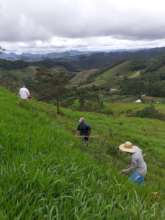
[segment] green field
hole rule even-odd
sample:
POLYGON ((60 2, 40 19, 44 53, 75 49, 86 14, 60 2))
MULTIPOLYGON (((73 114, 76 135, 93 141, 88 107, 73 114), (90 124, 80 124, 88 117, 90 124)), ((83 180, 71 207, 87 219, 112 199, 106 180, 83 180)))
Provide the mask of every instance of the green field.
MULTIPOLYGON (((114 115, 118 116, 125 115, 125 116, 130 112, 134 113, 143 109, 152 105, 150 103, 146 104, 148 103, 134 103, 136 102, 129 103, 115 102, 117 103, 113 102, 115 103, 105 103, 104 109, 105 113, 110 113, 111 111, 114 115)), ((165 114, 165 104, 154 104, 154 107, 160 112, 164 114, 165 114)))
MULTIPOLYGON (((124 114, 117 114, 118 110, 125 112, 127 108, 126 104, 114 105, 112 109, 116 114, 112 116, 94 113, 84 113, 67 109, 62 109, 63 114, 57 117, 54 106, 40 102, 33 101, 25 103, 19 101, 17 97, 4 89, 0 88, 0 93, 0 165, 0 219, 19 220, 43 219, 72 220, 112 220, 134 220, 165 219, 165 172, 165 122, 158 120, 144 119, 133 117, 128 117, 124 114), (141 147, 146 155, 145 159, 148 165, 148 174, 144 185, 140 186, 130 183, 126 177, 120 175, 120 170, 127 165, 129 158, 118 151, 118 144, 130 140, 141 147), (92 139, 88 147, 83 145, 74 135, 74 130, 77 124, 78 118, 83 115, 92 126, 93 134, 96 138, 92 139)), ((159 107, 163 110, 163 105, 159 107)), ((110 104, 107 108, 111 108, 110 104)))
POLYGON ((130 61, 125 61, 120 64, 116 65, 113 67, 109 69, 102 72, 94 78, 92 84, 99 86, 107 84, 111 87, 118 87, 119 85, 119 81, 123 79, 125 77, 131 78, 135 78, 140 76, 140 71, 131 71, 130 66, 131 65, 130 61))

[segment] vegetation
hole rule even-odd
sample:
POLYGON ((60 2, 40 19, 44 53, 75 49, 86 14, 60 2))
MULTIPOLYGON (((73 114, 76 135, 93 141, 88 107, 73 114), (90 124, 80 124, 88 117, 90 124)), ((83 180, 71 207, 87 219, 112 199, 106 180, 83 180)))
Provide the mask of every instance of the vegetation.
MULTIPOLYGON (((54 106, 44 103, 34 101, 26 102, 20 102, 17 97, 3 89, 0 89, 0 103, 1 107, 0 116, 0 142, 1 146, 0 161, 0 219, 56 219, 60 220, 77 219, 87 220, 96 219, 115 219, 136 220, 164 219, 165 215, 164 202, 164 162, 165 158, 164 149, 165 142, 164 137, 165 127, 165 123, 159 120, 137 118, 133 117, 129 118, 123 115, 116 117, 107 116, 103 114, 91 113, 83 113, 84 116, 92 126, 93 134, 99 137, 91 141, 88 147, 83 146, 80 140, 77 140, 71 132, 76 125, 77 120, 82 114, 81 112, 73 111, 67 109, 63 109, 63 115, 57 115, 54 106), (118 152, 117 146, 127 140, 129 140, 139 145, 145 151, 148 168, 148 174, 144 186, 137 186, 129 182, 126 177, 120 175, 120 169, 128 163, 128 158, 118 152)), ((119 107, 113 106, 114 111, 119 107)))
POLYGON ((41 69, 37 69, 37 71, 35 75, 34 82, 32 82, 32 88, 38 95, 39 100, 51 100, 55 99, 56 100, 57 112, 59 115, 60 111, 60 98, 65 94, 66 90, 66 86, 68 82, 69 79, 65 69, 59 68, 54 71, 43 68, 41 69))
POLYGON ((154 105, 149 105, 151 106, 148 106, 141 110, 136 112, 137 113, 133 114, 131 115, 134 116, 145 118, 153 118, 163 120, 165 120, 165 114, 162 113, 155 108, 154 105))
MULTIPOLYGON (((99 90, 104 90, 104 94, 106 98, 109 96, 115 96, 115 92, 111 95, 110 91, 116 91, 116 93, 120 93, 120 96, 139 96, 143 94, 150 96, 165 97, 165 61, 164 63, 165 52, 165 48, 156 48, 147 50, 118 52, 104 53, 93 53, 70 56, 71 57, 58 57, 51 59, 51 54, 48 55, 48 59, 33 62, 31 61, 27 62, 19 60, 15 61, 4 60, 0 60, 0 84, 6 86, 13 90, 17 90, 21 83, 25 83, 29 86, 36 97, 41 94, 36 93, 31 85, 33 82, 38 68, 39 69, 46 69, 50 72, 57 72, 60 68, 66 71, 69 78, 67 86, 70 90, 67 94, 68 99, 70 93, 72 97, 72 88, 76 87, 85 91, 94 86, 99 90)), ((89 95, 88 91, 88 96, 92 96, 92 89, 89 95)), ((53 95, 51 98, 54 99, 53 95)))

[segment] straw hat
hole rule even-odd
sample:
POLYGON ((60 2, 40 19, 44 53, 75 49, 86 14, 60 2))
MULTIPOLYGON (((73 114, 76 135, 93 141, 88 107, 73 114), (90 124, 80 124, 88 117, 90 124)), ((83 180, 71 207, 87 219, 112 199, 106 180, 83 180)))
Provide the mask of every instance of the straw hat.
POLYGON ((119 148, 120 150, 126 152, 131 153, 135 153, 137 151, 138 147, 133 145, 131 142, 128 141, 126 142, 125 143, 120 145, 119 148))

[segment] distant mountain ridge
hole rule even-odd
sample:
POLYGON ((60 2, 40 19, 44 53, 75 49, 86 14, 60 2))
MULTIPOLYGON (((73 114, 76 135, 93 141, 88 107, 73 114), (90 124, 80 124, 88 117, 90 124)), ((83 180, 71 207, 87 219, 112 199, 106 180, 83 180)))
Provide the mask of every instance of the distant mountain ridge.
POLYGON ((89 56, 101 55, 99 59, 103 58, 101 56, 106 59, 107 56, 114 58, 115 57, 121 57, 125 58, 133 56, 141 56, 143 55, 148 57, 148 56, 152 55, 154 56, 158 54, 165 53, 165 47, 158 48, 142 49, 121 50, 109 51, 96 51, 98 52, 92 51, 88 51, 70 50, 62 52, 33 52, 19 53, 5 50, 0 45, 0 59, 8 60, 11 61, 15 61, 20 60, 28 62, 36 62, 45 60, 50 59, 54 60, 65 59, 76 59, 82 56, 87 56, 89 59, 88 55, 89 56))
POLYGON ((48 59, 55 59, 64 58, 68 58, 72 57, 86 54, 90 54, 90 52, 84 52, 71 50, 71 51, 60 52, 44 53, 29 53, 31 52, 18 54, 15 52, 9 52, 1 50, 0 51, 0 59, 2 59, 12 61, 21 60, 29 62, 33 62, 40 61, 48 59))
POLYGON ((68 51, 61 53, 39 54, 19 54, 3 52, 0 53, 0 84, 13 89, 13 90, 23 83, 30 86, 31 81, 32 82, 38 68, 45 69, 49 69, 50 71, 57 70, 59 67, 65 69, 69 76, 70 80, 70 88, 80 88, 85 90, 89 88, 101 89, 108 92, 108 96, 110 91, 120 91, 121 94, 132 95, 148 94, 146 95, 165 97, 165 48, 152 48, 154 49, 149 49, 125 51, 101 52, 90 52, 68 51))

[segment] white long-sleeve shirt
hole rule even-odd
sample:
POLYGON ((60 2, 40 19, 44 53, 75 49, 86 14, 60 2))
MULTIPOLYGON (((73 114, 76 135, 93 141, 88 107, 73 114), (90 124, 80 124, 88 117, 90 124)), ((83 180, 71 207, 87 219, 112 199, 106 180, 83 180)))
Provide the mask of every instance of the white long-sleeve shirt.
POLYGON ((145 176, 147 172, 147 166, 143 158, 143 155, 141 150, 139 149, 134 153, 132 155, 132 165, 136 167, 135 170, 140 174, 143 176, 145 176))
POLYGON ((30 94, 29 90, 27 88, 23 87, 24 88, 20 88, 19 92, 20 98, 25 100, 29 98, 30 94))

